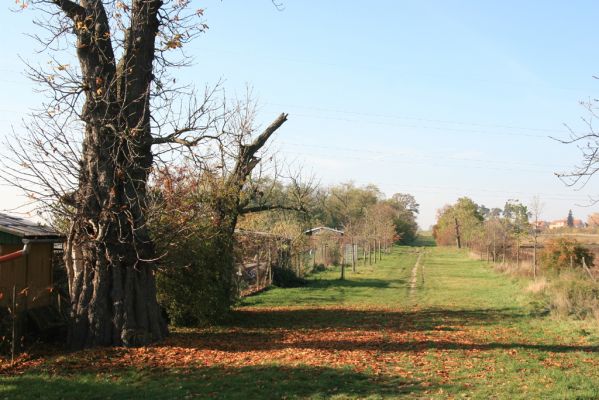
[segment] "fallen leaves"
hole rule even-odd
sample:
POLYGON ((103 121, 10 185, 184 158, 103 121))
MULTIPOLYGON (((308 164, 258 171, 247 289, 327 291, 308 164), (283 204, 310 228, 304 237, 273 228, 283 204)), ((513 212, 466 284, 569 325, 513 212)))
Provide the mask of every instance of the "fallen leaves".
MULTIPOLYGON (((214 367, 239 368, 251 366, 278 365, 285 367, 305 366, 349 369, 374 376, 390 376, 408 379, 424 387, 461 381, 465 387, 477 381, 484 382, 507 373, 501 357, 507 358, 522 366, 542 353, 539 363, 546 368, 568 369, 573 365, 569 352, 553 352, 550 344, 528 343, 514 327, 494 325, 461 325, 458 317, 437 323, 424 323, 412 314, 402 315, 395 310, 379 308, 324 307, 320 308, 278 307, 274 308, 244 308, 239 314, 240 320, 224 327, 189 329, 175 329, 168 339, 152 346, 137 348, 98 348, 66 354, 23 355, 13 367, 0 361, 0 374, 18 374, 33 370, 39 370, 52 375, 74 374, 84 371, 101 374, 116 373, 120 370, 131 368, 138 370, 176 370, 182 372, 214 367), (336 322, 329 318, 338 316, 340 320, 336 322)), ((599 362, 595 355, 589 355, 581 361, 595 365, 599 362)), ((520 375, 526 374, 527 368, 519 367, 520 375)))

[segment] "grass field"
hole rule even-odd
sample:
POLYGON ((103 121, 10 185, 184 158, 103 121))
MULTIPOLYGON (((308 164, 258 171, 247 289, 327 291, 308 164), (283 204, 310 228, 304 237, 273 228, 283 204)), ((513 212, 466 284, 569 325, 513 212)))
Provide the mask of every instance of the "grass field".
POLYGON ((202 329, 178 329, 164 342, 152 347, 137 349, 98 349, 68 354, 31 357, 12 370, 4 368, 0 380, 0 398, 12 399, 125 398, 163 399, 182 398, 266 399, 362 399, 404 398, 599 399, 599 330, 589 322, 560 321, 548 316, 540 303, 522 290, 526 283, 495 272, 484 263, 469 259, 465 254, 452 249, 430 247, 430 241, 423 240, 415 247, 397 247, 374 266, 359 266, 356 273, 346 271, 346 280, 340 282, 338 269, 315 274, 309 286, 290 289, 275 288, 245 299, 225 325, 202 329))

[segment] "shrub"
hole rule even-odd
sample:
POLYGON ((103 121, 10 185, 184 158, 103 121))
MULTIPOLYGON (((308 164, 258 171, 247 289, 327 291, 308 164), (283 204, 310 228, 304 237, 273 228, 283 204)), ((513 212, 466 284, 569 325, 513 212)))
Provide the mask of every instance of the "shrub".
POLYGON ((548 241, 541 255, 541 263, 545 268, 556 271, 558 274, 563 270, 570 269, 570 266, 577 267, 581 267, 584 259, 587 266, 593 266, 594 257, 590 250, 580 244, 575 240, 562 237, 548 241))
POLYGON ((417 236, 417 229, 418 227, 413 217, 411 218, 399 217, 394 219, 394 225, 396 236, 396 242, 406 245, 414 242, 417 236))
POLYGON ((593 282, 576 272, 570 272, 563 275, 552 284, 549 290, 549 302, 551 310, 556 314, 562 316, 573 316, 580 319, 593 318, 599 318, 599 284, 593 282))
POLYGON ((327 270, 327 267, 323 264, 322 263, 314 266, 313 267, 311 272, 314 273, 319 272, 323 272, 327 270))
POLYGON ((233 256, 215 237, 207 238, 202 235, 189 237, 178 242, 162 260, 157 277, 157 289, 158 301, 166 310, 171 323, 180 326, 190 326, 205 325, 219 320, 225 317, 235 299, 236 292, 233 285, 233 272, 229 266, 235 265, 232 261, 226 259, 233 256))
POLYGON ((151 235, 160 259, 156 276, 158 302, 165 308, 172 324, 184 326, 204 325, 218 320, 226 316, 235 299, 236 291, 234 284, 234 259, 232 238, 226 232, 222 232, 215 222, 217 218, 209 201, 211 192, 205 188, 202 179, 182 173, 159 175, 151 192, 152 201, 148 219, 151 235))
POLYGON ((296 273, 293 270, 277 266, 272 268, 273 274, 273 285, 283 288, 298 287, 305 285, 307 281, 305 279, 298 277, 296 273))

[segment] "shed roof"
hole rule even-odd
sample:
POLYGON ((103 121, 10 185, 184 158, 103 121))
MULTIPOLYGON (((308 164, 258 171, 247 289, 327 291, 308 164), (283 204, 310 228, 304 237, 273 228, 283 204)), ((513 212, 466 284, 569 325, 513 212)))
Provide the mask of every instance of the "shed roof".
POLYGON ((60 241, 63 239, 63 235, 50 228, 18 217, 10 216, 9 215, 0 213, 0 232, 7 233, 25 239, 56 239, 56 241, 60 241))
POLYGON ((320 226, 322 227, 316 227, 305 231, 304 234, 309 235, 324 231, 331 232, 335 234, 342 235, 344 234, 344 232, 340 230, 328 227, 320 226))

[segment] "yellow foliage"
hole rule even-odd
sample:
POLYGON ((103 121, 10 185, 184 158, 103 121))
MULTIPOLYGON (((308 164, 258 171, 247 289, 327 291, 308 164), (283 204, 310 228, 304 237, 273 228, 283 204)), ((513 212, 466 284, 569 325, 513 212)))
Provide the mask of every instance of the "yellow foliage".
POLYGON ((173 49, 180 48, 182 47, 182 43, 181 38, 182 40, 182 35, 180 34, 176 34, 169 40, 165 43, 165 48, 168 49, 173 49))
POLYGON ((80 30, 85 31, 88 29, 83 21, 77 21, 75 26, 76 30, 80 30))

